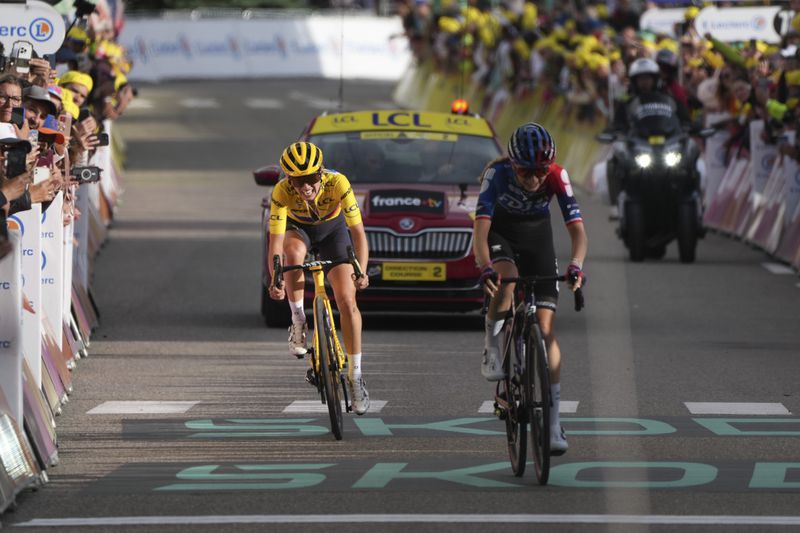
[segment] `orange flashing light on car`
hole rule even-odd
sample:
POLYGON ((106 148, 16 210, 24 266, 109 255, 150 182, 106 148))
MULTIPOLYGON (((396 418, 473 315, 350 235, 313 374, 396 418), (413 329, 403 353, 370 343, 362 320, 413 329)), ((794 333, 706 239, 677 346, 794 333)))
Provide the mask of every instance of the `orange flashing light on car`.
POLYGON ((464 99, 457 99, 452 102, 451 108, 451 113, 456 114, 463 115, 469 113, 469 107, 468 102, 464 99))

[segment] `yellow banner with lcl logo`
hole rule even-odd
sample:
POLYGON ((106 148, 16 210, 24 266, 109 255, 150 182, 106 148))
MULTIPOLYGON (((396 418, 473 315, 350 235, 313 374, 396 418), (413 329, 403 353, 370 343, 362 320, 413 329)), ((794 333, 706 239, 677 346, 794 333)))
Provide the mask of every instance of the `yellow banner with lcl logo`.
POLYGON ((486 120, 479 117, 432 112, 400 110, 379 110, 334 114, 317 117, 309 133, 313 135, 340 132, 367 131, 408 131, 437 132, 472 135, 486 137, 492 137, 493 133, 486 120))

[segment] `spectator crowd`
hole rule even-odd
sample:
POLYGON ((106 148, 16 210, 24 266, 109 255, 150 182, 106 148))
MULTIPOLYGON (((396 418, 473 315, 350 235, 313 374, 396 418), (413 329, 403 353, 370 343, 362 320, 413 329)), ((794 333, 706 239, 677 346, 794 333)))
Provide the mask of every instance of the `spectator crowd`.
MULTIPOLYGON (((735 43, 724 42, 697 31, 693 23, 702 8, 694 5, 684 8, 684 17, 668 36, 638 27, 643 11, 668 6, 669 2, 633 4, 630 0, 617 0, 611 10, 606 1, 578 0, 567 2, 548 2, 525 0, 468 0, 464 3, 453 0, 403 0, 399 6, 404 28, 416 62, 430 62, 438 72, 453 75, 481 88, 482 102, 472 102, 473 110, 492 118, 494 101, 502 97, 522 97, 536 90, 543 105, 562 97, 572 118, 584 124, 612 124, 615 103, 624 100, 629 90, 628 67, 638 58, 651 58, 659 64, 662 80, 661 87, 686 107, 693 122, 701 125, 710 117, 715 127, 729 129, 726 158, 747 157, 751 120, 762 119, 766 122, 764 141, 780 145, 781 153, 800 159, 800 146, 785 141, 784 131, 796 129, 800 116, 800 15, 795 16, 779 42, 770 43, 754 40, 735 43)), ((716 2, 717 7, 763 5, 769 2, 716 2)), ((800 0, 791 0, 786 8, 800 14, 800 0)))
POLYGON ((0 259, 10 251, 7 217, 30 209, 33 204, 41 204, 46 211, 57 194, 62 191, 64 200, 62 217, 66 226, 79 214, 74 204, 76 189, 81 183, 98 180, 99 170, 89 164, 96 147, 109 143, 104 124, 120 116, 134 97, 134 91, 126 76, 132 67, 124 51, 115 41, 122 25, 122 2, 100 0, 95 4, 78 0, 75 9, 64 19, 68 30, 65 40, 56 54, 40 58, 35 51, 29 60, 16 56, 14 51, 0 49, 2 68, 0 72, 0 259))

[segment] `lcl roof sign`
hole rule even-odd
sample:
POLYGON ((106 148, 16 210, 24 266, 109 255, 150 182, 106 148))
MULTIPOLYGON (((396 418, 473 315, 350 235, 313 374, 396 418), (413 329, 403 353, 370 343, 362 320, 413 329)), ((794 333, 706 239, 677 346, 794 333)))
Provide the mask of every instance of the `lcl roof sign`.
POLYGON ((0 4, 0 39, 7 54, 11 51, 15 42, 24 41, 30 43, 39 55, 56 53, 65 39, 65 26, 62 16, 50 5, 38 0, 28 0, 27 4, 0 4))

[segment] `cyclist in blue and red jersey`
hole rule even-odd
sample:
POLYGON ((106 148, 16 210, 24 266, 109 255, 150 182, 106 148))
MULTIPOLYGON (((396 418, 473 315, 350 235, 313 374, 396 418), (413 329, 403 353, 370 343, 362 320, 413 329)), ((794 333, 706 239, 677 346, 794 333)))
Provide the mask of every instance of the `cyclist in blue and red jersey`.
MULTIPOLYGON (((508 144, 508 156, 495 160, 488 164, 481 177, 481 189, 476 210, 473 234, 474 253, 481 272, 480 278, 484 291, 491 299, 486 317, 486 336, 482 373, 488 381, 498 381, 504 377, 501 354, 503 318, 512 305, 514 284, 501 284, 502 279, 520 276, 556 276, 558 270, 553 241, 549 205, 553 197, 557 198, 572 244, 572 258, 567 270, 569 287, 575 292, 584 280, 583 266, 588 244, 579 206, 574 194, 567 171, 555 163, 556 144, 549 132, 537 123, 526 123, 515 131, 508 144)), ((550 366, 551 395, 553 402, 551 417, 551 451, 562 454, 569 447, 559 418, 561 354, 555 337, 553 325, 558 296, 558 283, 553 281, 535 283, 534 290, 537 317, 547 346, 550 366)))

